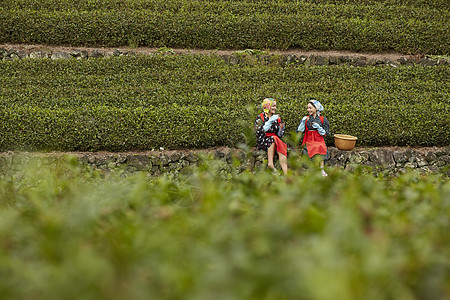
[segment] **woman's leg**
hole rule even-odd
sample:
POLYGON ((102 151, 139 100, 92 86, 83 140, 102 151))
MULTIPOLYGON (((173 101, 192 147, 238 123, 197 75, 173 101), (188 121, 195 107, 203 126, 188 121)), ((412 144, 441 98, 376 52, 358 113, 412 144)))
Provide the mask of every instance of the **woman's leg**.
POLYGON ((324 161, 323 159, 320 163, 320 165, 322 176, 327 176, 329 175, 325 172, 324 167, 324 161))
POLYGON ((281 167, 285 175, 286 175, 288 170, 287 161, 287 157, 283 154, 279 152, 278 153, 278 154, 280 162, 281 167))
POLYGON ((273 162, 275 150, 275 143, 272 143, 270 147, 268 149, 268 167, 272 169, 274 169, 274 162, 273 162))

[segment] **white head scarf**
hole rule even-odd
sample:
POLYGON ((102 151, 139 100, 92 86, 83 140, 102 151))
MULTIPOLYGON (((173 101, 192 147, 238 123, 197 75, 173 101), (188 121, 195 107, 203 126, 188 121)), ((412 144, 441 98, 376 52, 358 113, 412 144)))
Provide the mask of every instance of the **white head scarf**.
POLYGON ((318 113, 316 114, 320 115, 320 111, 321 113, 324 109, 322 105, 318 100, 313 99, 312 98, 309 102, 314 105, 314 106, 317 110, 318 113))

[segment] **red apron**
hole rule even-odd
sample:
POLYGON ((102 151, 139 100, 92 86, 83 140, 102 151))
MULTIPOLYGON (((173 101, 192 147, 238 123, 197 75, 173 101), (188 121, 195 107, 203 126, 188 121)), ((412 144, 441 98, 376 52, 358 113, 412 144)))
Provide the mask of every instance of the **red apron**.
MULTIPOLYGON (((302 145, 306 145, 308 155, 311 159, 315 154, 326 155, 327 153, 327 148, 325 142, 324 137, 319 134, 318 131, 314 130, 315 131, 310 131, 306 125, 306 121, 307 122, 309 118, 307 118, 305 122, 305 132, 302 145)), ((324 117, 320 116, 322 123, 323 125, 323 118, 324 117)))
MULTIPOLYGON (((272 137, 274 140, 276 151, 286 156, 287 156, 287 145, 274 133, 267 133, 266 131, 266 137, 272 137)), ((263 122, 264 122, 264 113, 261 113, 260 116, 263 122)), ((278 119, 278 123, 280 123, 281 119, 279 117, 278 119)))

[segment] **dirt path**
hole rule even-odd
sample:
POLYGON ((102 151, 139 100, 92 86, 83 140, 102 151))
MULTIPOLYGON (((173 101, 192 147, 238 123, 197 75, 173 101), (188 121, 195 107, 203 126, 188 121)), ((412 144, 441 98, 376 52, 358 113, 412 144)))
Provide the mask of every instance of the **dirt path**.
MULTIPOLYGON (((76 49, 79 50, 84 50, 91 51, 97 49, 107 52, 118 50, 122 52, 127 52, 134 51, 140 53, 149 54, 157 51, 160 48, 136 47, 138 48, 124 47, 87 47, 65 46, 32 45, 27 44, 0 44, 0 48, 8 49, 12 49, 24 51, 28 54, 34 51, 43 50, 54 52, 69 52, 76 49)), ((410 57, 421 58, 420 55, 413 56, 399 53, 370 53, 341 51, 306 51, 299 49, 292 49, 285 51, 273 50, 265 51, 271 54, 291 54, 298 57, 303 55, 308 56, 312 55, 328 57, 348 56, 349 57, 365 57, 368 59, 372 58, 377 59, 388 59, 392 61, 396 61, 402 57, 410 57)), ((195 49, 171 49, 177 54, 185 53, 202 54, 206 54, 229 55, 238 50, 217 50, 195 49)))

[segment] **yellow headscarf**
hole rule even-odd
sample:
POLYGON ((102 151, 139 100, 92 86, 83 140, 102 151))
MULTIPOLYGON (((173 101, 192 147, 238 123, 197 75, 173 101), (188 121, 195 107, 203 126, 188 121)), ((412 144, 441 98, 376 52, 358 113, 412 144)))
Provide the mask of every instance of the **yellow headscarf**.
POLYGON ((261 106, 265 114, 268 114, 271 107, 274 101, 275 103, 276 101, 276 100, 272 98, 265 98, 262 103, 261 106))

